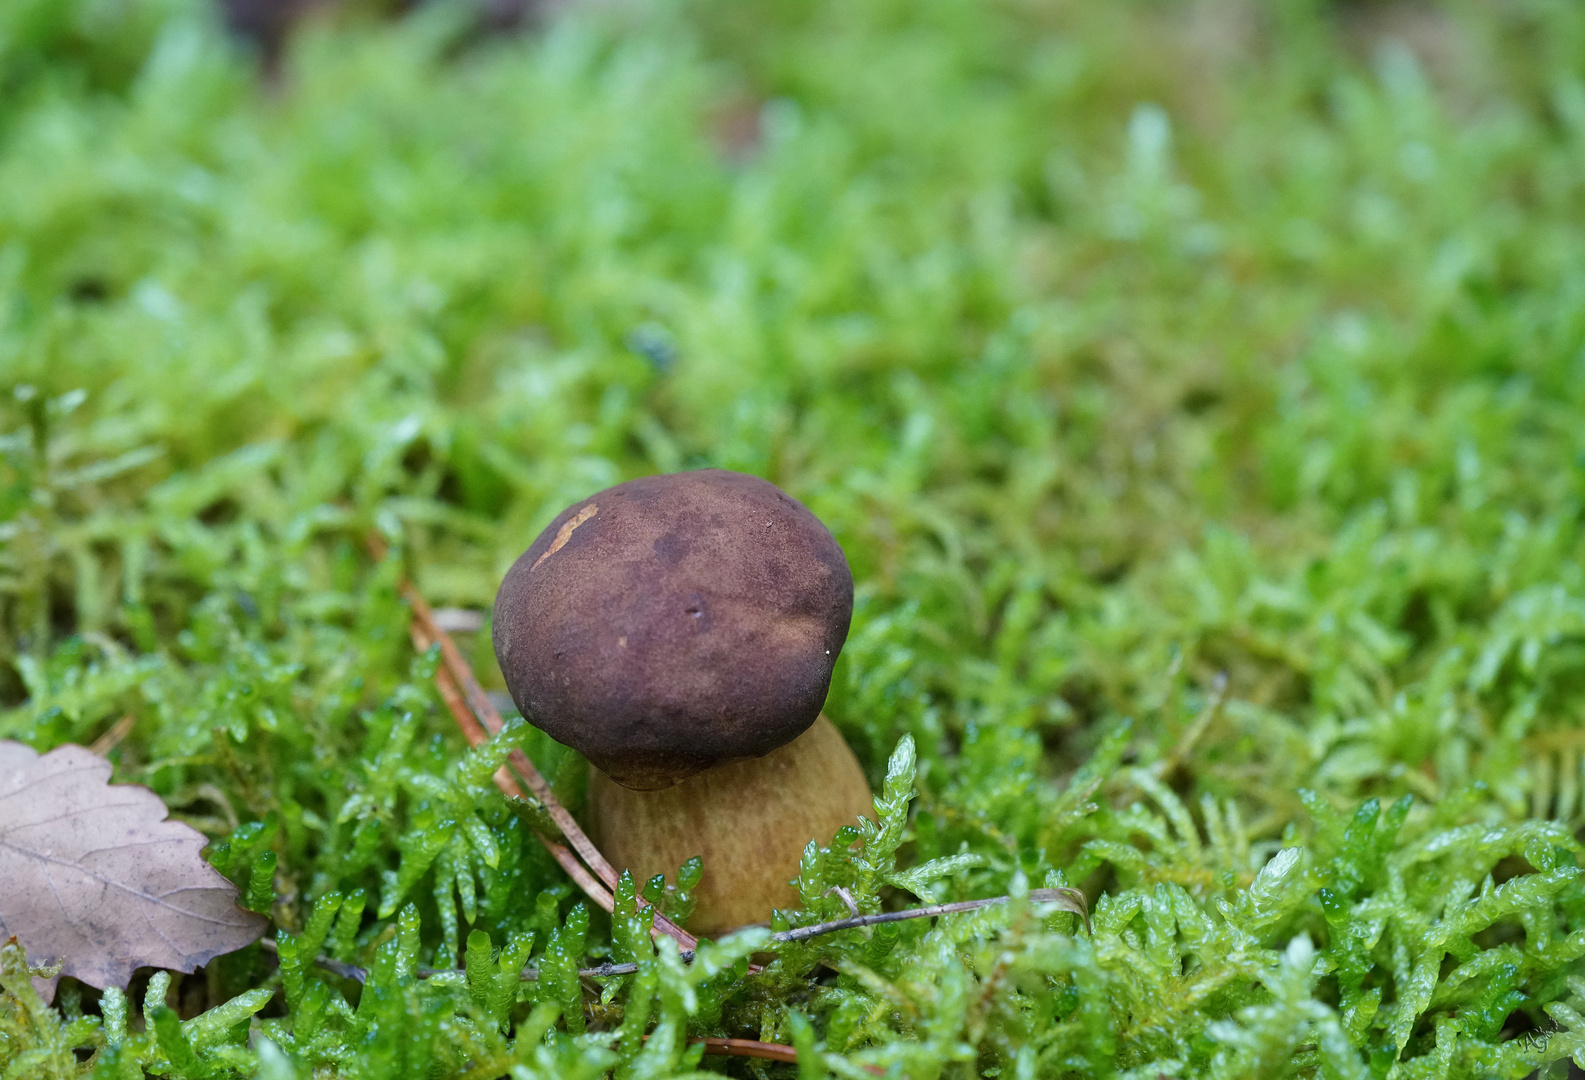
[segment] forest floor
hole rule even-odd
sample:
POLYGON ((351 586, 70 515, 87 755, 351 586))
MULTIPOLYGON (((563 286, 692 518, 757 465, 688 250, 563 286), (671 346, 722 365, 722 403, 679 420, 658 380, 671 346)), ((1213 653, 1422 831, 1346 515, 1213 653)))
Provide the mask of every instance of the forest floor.
MULTIPOLYGON (((141 973, 126 996, 66 980, 50 1008, 8 967, 0 1002, 0 1068, 7 1076, 520 1077, 670 1077, 698 1068, 759 1076, 1520 1077, 1585 1049, 1585 849, 1585 6, 1551 0, 1433 4, 817 0, 570 4, 512 34, 483 33, 472 8, 430 4, 393 19, 344 4, 304 20, 267 78, 201 0, 20 0, 0 10, 0 740, 92 745, 212 841, 208 857, 271 922, 270 939, 173 979, 141 973), (812 836, 786 927, 863 911, 1014 895, 1012 903, 779 944, 740 934, 686 958, 648 940, 629 885, 608 917, 531 837, 546 821, 493 788, 494 766, 521 746, 572 811, 582 812, 582 761, 522 724, 471 753, 411 636, 403 579, 448 617, 485 690, 500 692, 487 618, 504 569, 562 508, 622 479, 710 465, 775 481, 827 522, 853 566, 858 606, 826 708, 881 795, 863 846, 812 836), (793 1046, 798 1064, 705 1055, 703 1036, 793 1046), (1028 900, 1027 889, 1082 888, 1092 922, 1028 900), (606 961, 638 965, 617 977, 579 977, 606 961)), ((648 888, 680 920, 688 897, 648 888)))

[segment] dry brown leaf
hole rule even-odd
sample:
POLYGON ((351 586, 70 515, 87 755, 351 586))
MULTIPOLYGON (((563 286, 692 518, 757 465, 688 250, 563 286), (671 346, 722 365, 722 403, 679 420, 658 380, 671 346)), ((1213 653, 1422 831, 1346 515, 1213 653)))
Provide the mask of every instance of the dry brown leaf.
POLYGON ((14 934, 26 949, 30 965, 61 963, 63 973, 98 988, 126 987, 136 967, 149 966, 190 972, 214 957, 244 947, 262 935, 267 921, 236 906, 237 889, 200 856, 207 838, 185 824, 165 820, 168 811, 157 795, 142 786, 108 784, 112 766, 83 747, 68 744, 41 756, 25 744, 0 739, 0 941, 14 934))

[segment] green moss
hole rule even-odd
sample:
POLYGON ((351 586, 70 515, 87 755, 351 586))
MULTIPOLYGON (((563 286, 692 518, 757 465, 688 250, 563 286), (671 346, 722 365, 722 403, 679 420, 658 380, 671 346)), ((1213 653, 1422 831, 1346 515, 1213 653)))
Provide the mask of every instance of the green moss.
MULTIPOLYGON (((180 987, 43 1006, 11 951, 0 976, 0 1072, 7 1076, 522 1077, 669 1076, 701 1067, 760 1075, 1103 1077, 1513 1077, 1585 1049, 1585 885, 1579 874, 1585 752, 1585 10, 1549 0, 1483 5, 897 3, 875 0, 573 6, 522 37, 478 39, 461 10, 431 6, 395 23, 325 15, 300 35, 276 86, 261 86, 197 0, 0 4, 0 738, 90 742, 127 714, 136 722, 112 753, 119 779, 144 783, 215 840, 210 857, 274 923, 280 958, 245 949, 180 987), (1010 905, 783 945, 762 973, 747 971, 763 933, 726 940, 688 964, 650 945, 628 881, 615 916, 589 912, 489 777, 517 744, 577 803, 579 762, 530 728, 467 752, 433 689, 434 656, 414 656, 396 583, 408 573, 435 604, 488 608, 501 571, 563 505, 631 475, 707 464, 753 471, 784 485, 830 524, 853 562, 860 603, 828 707, 881 792, 879 824, 806 850, 793 926, 862 909, 1013 894, 1010 905), (685 1038, 713 1033, 796 1044, 798 1067, 702 1059, 685 1038), (1027 903, 1028 888, 1085 887, 1095 929, 1027 903), (576 970, 608 958, 640 965, 594 995, 576 970), (371 970, 362 988, 309 964, 318 952, 371 970), (526 957, 542 976, 514 987, 505 973, 526 957)), ((487 683, 497 680, 486 633, 461 638, 487 683)))

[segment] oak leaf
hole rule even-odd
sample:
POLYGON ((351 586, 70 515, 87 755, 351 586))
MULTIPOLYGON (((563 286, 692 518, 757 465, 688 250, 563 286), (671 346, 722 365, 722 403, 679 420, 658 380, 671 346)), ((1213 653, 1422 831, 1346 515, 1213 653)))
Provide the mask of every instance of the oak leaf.
MULTIPOLYGON (((30 964, 61 964, 61 972, 100 989, 127 986, 136 967, 149 966, 190 972, 214 957, 247 946, 264 932, 266 920, 235 905, 236 888, 200 856, 207 838, 185 824, 165 820, 168 811, 157 795, 138 785, 108 784, 112 765, 81 746, 64 745, 42 756, 24 744, 0 739, 0 941, 14 935, 26 949, 30 964)), ((54 979, 40 990, 52 998, 54 979)))

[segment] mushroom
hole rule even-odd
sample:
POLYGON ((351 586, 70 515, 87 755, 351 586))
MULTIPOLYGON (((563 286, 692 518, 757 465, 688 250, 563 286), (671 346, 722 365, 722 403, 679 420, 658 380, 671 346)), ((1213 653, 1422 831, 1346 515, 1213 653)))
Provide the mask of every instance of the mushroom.
POLYGON ((615 867, 631 869, 639 883, 702 854, 706 867, 690 926, 705 935, 768 917, 772 908, 798 902, 792 879, 805 844, 873 812, 864 774, 836 728, 819 714, 852 617, 853 586, 846 560, 831 533, 804 506, 767 481, 740 473, 712 469, 642 478, 607 489, 564 510, 509 569, 495 601, 493 641, 509 691, 522 716, 590 761, 590 833, 615 867))

